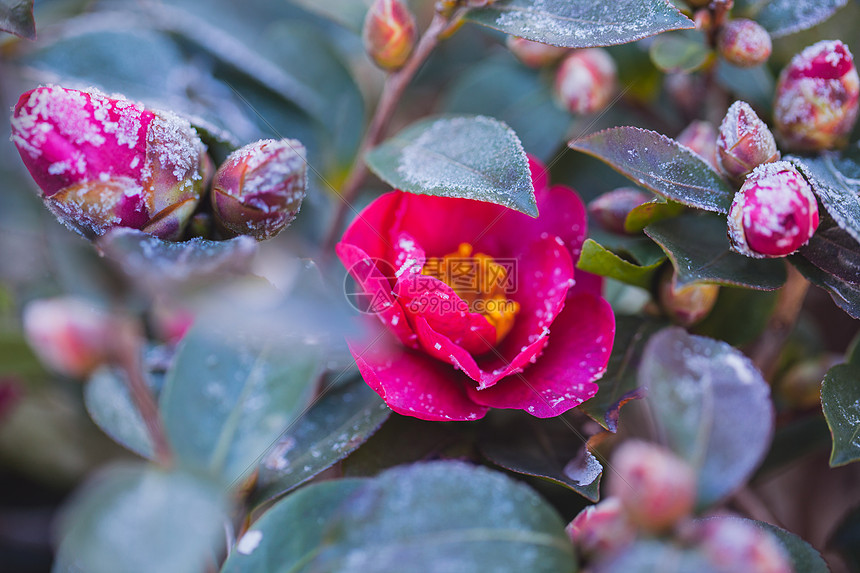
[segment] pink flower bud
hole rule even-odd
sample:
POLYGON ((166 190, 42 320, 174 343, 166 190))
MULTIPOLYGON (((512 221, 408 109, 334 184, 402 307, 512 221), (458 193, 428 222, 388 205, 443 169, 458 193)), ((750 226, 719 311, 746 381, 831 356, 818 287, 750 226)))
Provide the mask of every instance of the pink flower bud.
POLYGON ((275 236, 296 217, 306 192, 307 183, 305 149, 301 143, 295 140, 284 139, 280 140, 262 140, 248 145, 232 153, 216 172, 211 195, 213 210, 217 220, 228 230, 238 234, 250 235, 260 240, 275 236))
POLYGON ((738 518, 713 518, 701 522, 700 539, 700 548, 710 562, 722 572, 731 573, 742 571, 746 573, 794 573, 789 556, 784 548, 772 534, 738 518))
POLYGON ((860 80, 850 51, 840 40, 819 42, 805 49, 793 58, 790 63, 781 73, 777 84, 774 108, 775 123, 782 142, 796 150, 822 150, 844 145, 857 119, 860 93, 860 80))
POLYGON ((719 292, 719 286, 714 284, 694 283, 678 288, 675 271, 670 268, 661 275, 658 287, 658 297, 661 306, 673 321, 683 326, 688 327, 698 323, 710 313, 716 303, 719 292))
POLYGON ((696 497, 696 478, 693 471, 686 463, 664 448, 655 444, 632 440, 623 443, 613 455, 613 472, 609 486, 609 494, 620 499, 631 520, 644 529, 651 531, 662 531, 671 527, 682 518, 690 514, 693 509, 696 497))
POLYGON ((754 67, 767 61, 772 51, 772 43, 768 32, 760 25, 752 20, 740 18, 731 20, 722 27, 718 39, 718 48, 723 58, 730 63, 740 67, 754 67))
POLYGON ((632 209, 652 199, 653 195, 631 187, 622 187, 603 194, 590 202, 588 206, 588 211, 592 218, 605 229, 618 234, 626 234, 625 227, 625 220, 632 209))
POLYGON ((115 330, 115 322, 109 314, 81 299, 72 297, 60 297, 32 301, 24 308, 23 317, 24 334, 30 346, 43 363, 58 373, 75 378, 84 378, 109 359, 110 351, 110 342, 115 330))
POLYGON ((740 190, 735 196, 728 215, 729 237, 734 251, 753 258, 779 257, 789 255, 807 243, 818 227, 819 221, 817 201, 809 185, 799 172, 789 163, 784 160, 758 166, 747 178, 740 190))
POLYGON ((363 39, 366 52, 379 67, 388 70, 396 70, 403 66, 411 54, 415 44, 417 35, 414 17, 405 4, 400 0, 375 0, 367 13, 363 28, 363 39))
POLYGON ((730 107, 721 124, 717 143, 718 161, 723 171, 734 181, 739 182, 756 167, 761 164, 777 161, 780 157, 774 137, 766 125, 756 114, 748 104, 742 101, 736 101, 730 107))
POLYGON ((562 107, 576 114, 591 114, 604 109, 609 103, 617 88, 617 75, 615 62, 606 50, 599 48, 588 48, 574 51, 565 58, 557 73, 555 81, 555 94, 562 107))
POLYGON ((609 497, 594 505, 589 506, 582 510, 567 527, 566 530, 571 540, 585 555, 597 555, 609 553, 624 547, 634 540, 636 533, 635 527, 629 520, 619 498, 609 497))
POLYGON ((691 123, 680 133, 676 139, 677 142, 685 146, 697 154, 711 165, 714 169, 718 169, 716 139, 717 141, 717 132, 712 123, 706 121, 696 120, 691 123))
POLYGON ((54 86, 36 88, 22 95, 14 109, 12 120, 12 138, 27 168, 42 191, 42 197, 48 207, 64 224, 88 237, 97 236, 116 226, 137 228, 163 238, 176 239, 198 202, 210 165, 205 147, 189 123, 168 112, 151 111, 120 96, 109 97, 93 89, 81 91, 54 86))
POLYGON ((538 68, 548 66, 554 63, 567 53, 570 49, 550 45, 537 42, 514 36, 507 36, 506 44, 510 51, 525 65, 534 68, 538 68))

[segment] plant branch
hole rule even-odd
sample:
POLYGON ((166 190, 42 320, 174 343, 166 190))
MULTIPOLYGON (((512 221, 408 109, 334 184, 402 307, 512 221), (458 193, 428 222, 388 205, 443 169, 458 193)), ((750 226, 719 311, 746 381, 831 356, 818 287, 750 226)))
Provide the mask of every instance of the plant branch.
POLYGON ((410 58, 402 68, 390 74, 386 79, 380 99, 360 145, 354 162, 341 188, 341 199, 323 244, 323 257, 327 257, 338 237, 347 213, 368 173, 368 169, 364 159, 367 152, 377 145, 383 136, 404 91, 414 76, 438 43, 442 35, 448 30, 451 18, 437 13, 422 36, 410 58))

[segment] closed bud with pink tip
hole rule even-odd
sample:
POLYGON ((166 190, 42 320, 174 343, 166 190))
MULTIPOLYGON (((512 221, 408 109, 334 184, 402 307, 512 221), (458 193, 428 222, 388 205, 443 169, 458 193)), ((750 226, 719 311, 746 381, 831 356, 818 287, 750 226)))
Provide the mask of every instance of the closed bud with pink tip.
POLYGON ((508 49, 524 64, 529 67, 538 68, 551 65, 557 61, 569 51, 569 49, 533 41, 524 38, 513 36, 508 36, 506 42, 508 49))
POLYGON ((615 62, 606 50, 599 48, 588 48, 574 51, 565 58, 558 70, 555 82, 555 94, 562 107, 575 114, 591 114, 602 110, 608 105, 617 90, 617 72, 615 62))
POLYGON ((734 181, 738 183, 755 168, 761 164, 777 161, 780 157, 774 137, 769 129, 746 102, 736 101, 730 107, 720 126, 717 142, 717 157, 722 170, 734 181))
POLYGON ((722 27, 718 39, 718 49, 723 58, 730 63, 740 67, 753 67, 765 63, 771 55, 772 49, 772 42, 769 34, 761 25, 752 20, 740 18, 731 20, 722 27))
POLYGON ((375 0, 368 10, 364 23, 362 35, 366 52, 380 68, 393 71, 402 67, 408 59, 415 45, 417 36, 415 20, 408 7, 400 0, 375 0))

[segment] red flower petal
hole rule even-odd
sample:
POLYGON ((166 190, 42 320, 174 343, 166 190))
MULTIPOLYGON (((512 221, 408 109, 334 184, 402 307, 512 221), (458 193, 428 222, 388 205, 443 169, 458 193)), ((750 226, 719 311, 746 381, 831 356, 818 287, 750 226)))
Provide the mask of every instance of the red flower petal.
POLYGON ((452 370, 450 366, 439 362, 423 354, 405 349, 383 333, 382 337, 364 346, 350 343, 350 350, 364 379, 373 390, 377 392, 391 409, 401 414, 432 421, 460 421, 481 419, 489 408, 473 403, 468 397, 463 386, 464 376, 452 370))
POLYGON ((570 299, 565 309, 554 322, 551 340, 540 359, 522 374, 508 377, 489 389, 482 390, 466 387, 471 400, 488 407, 522 409, 537 417, 543 418, 557 416, 578 405, 594 395, 599 387, 593 382, 600 377, 605 370, 611 351, 615 327, 614 315, 609 305, 601 298, 582 293, 570 299))

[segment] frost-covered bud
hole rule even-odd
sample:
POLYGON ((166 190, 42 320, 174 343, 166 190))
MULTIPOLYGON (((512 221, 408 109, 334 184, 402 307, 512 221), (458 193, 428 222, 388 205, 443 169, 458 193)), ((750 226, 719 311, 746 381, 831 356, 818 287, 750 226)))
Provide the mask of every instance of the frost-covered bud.
POLYGON ((661 276, 658 286, 658 296, 660 305, 673 321, 683 326, 688 327, 698 323, 710 313, 716 303, 719 292, 719 286, 713 284, 695 283, 684 286, 678 287, 675 273, 670 266, 661 276))
POLYGON ((806 244, 818 227, 819 221, 817 201, 809 185, 799 172, 787 161, 779 161, 759 166, 749 175, 740 190, 736 193, 728 215, 728 234, 733 250, 750 257, 758 258, 787 256, 806 244))
POLYGON ((609 497, 596 504, 589 506, 582 510, 565 529, 574 545, 583 553, 592 556, 610 553, 624 547, 634 540, 636 533, 636 529, 630 521, 619 498, 609 497))
POLYGON ((740 18, 731 20, 722 27, 718 39, 718 49, 723 58, 730 63, 740 67, 754 67, 767 61, 772 51, 772 43, 768 32, 759 24, 752 20, 740 18))
POLYGON ((860 79, 849 49, 840 40, 819 42, 805 49, 793 58, 790 63, 781 73, 777 84, 774 108, 775 125, 782 142, 793 149, 814 151, 843 146, 857 119, 860 93, 860 79))
POLYGON ((525 65, 534 68, 544 67, 554 63, 567 53, 570 49, 550 45, 533 41, 518 37, 509 35, 506 40, 506 44, 510 51, 525 65))
POLYGON ((555 94, 562 107, 576 114, 590 114, 606 108, 617 89, 617 74, 615 62, 606 50, 599 48, 588 48, 574 51, 567 56, 558 70, 555 81, 555 94))
POLYGON ((718 170, 716 141, 717 139, 717 132, 714 126, 709 122, 700 120, 696 120, 691 123, 677 136, 676 141, 693 151, 708 162, 714 168, 718 170))
POLYGON ((721 572, 734 573, 741 571, 748 573, 794 573, 790 558, 785 549, 775 536, 751 523, 738 518, 713 518, 700 522, 700 548, 708 560, 721 572))
POLYGON ((58 373, 75 378, 84 378, 109 359, 110 353, 110 342, 115 334, 116 322, 109 314, 81 299, 73 297, 59 297, 32 301, 24 308, 23 315, 24 334, 29 345, 44 364, 58 373))
POLYGON ((366 52, 379 67, 388 70, 396 70, 403 66, 411 54, 416 42, 416 26, 414 17, 406 5, 400 0, 375 0, 368 11, 364 23, 362 35, 366 52))
POLYGON ((694 472, 686 463, 664 448, 655 444, 632 440, 621 445, 613 456, 613 473, 609 485, 609 494, 619 498, 631 520, 642 528, 651 531, 664 531, 692 512, 696 497, 696 478, 694 472))
POLYGON ((614 233, 626 234, 625 221, 632 209, 654 198, 652 194, 630 187, 622 187, 612 191, 602 194, 588 204, 588 211, 592 218, 602 227, 614 233))
POLYGON ((742 101, 736 101, 730 107, 721 124, 717 141, 717 156, 721 169, 734 181, 739 182, 756 167, 761 164, 777 161, 780 157, 774 137, 766 125, 756 114, 748 104, 742 101))
POLYGON ((238 234, 249 235, 261 240, 273 237, 295 219, 307 189, 307 171, 304 146, 296 140, 283 139, 279 140, 261 140, 243 147, 232 153, 218 169, 212 185, 211 200, 216 219, 228 230, 238 234))
POLYGON ((12 139, 30 173, 42 191, 42 197, 47 206, 64 224, 88 237, 100 236, 112 227, 133 227, 165 239, 177 239, 196 206, 211 171, 211 164, 199 136, 187 121, 167 112, 149 110, 121 96, 108 96, 93 89, 81 91, 54 86, 36 88, 22 95, 14 109, 12 120, 12 139))

